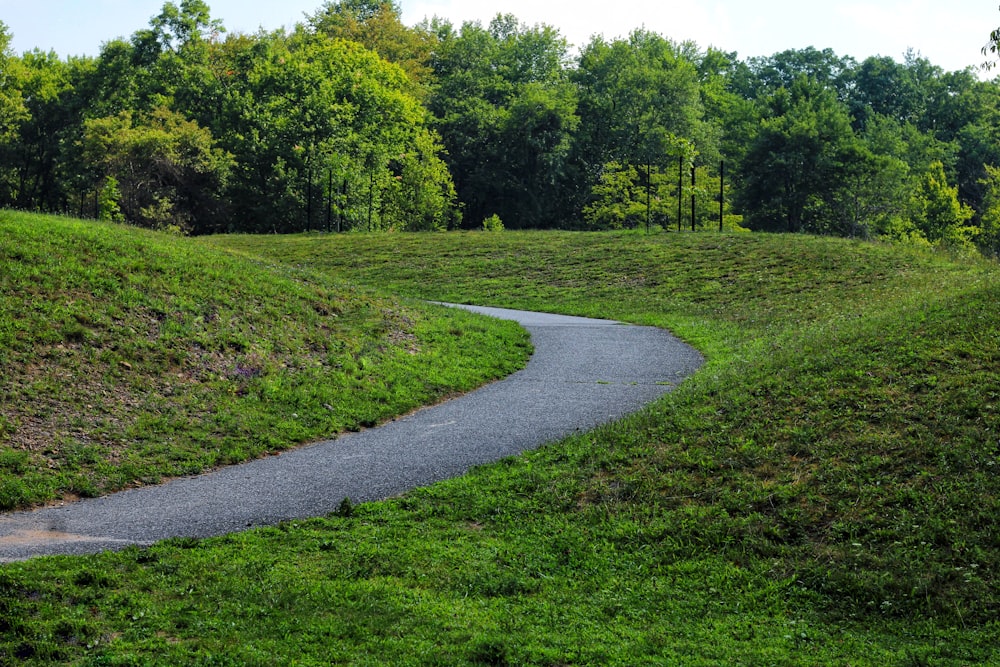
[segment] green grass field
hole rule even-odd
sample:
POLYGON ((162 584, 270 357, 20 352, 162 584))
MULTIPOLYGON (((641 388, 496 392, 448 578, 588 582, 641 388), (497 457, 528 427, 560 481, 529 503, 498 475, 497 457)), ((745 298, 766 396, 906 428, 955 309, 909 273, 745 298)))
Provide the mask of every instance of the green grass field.
POLYGON ((367 299, 387 294, 597 316, 668 327, 708 355, 706 367, 672 393, 631 418, 397 499, 349 508, 337 515, 203 541, 183 540, 87 558, 48 558, 0 567, 0 659, 24 664, 383 665, 999 665, 1000 533, 997 529, 1000 452, 1000 277, 994 264, 854 241, 796 236, 688 234, 457 233, 434 235, 221 237, 191 241, 148 238, 196 254, 236 249, 232 262, 273 272, 256 257, 282 263, 287 277, 358 286, 367 299))
POLYGON ((89 496, 246 460, 340 432, 365 427, 513 371, 527 360, 527 340, 517 327, 430 308, 412 300, 405 303, 353 285, 292 268, 277 268, 215 251, 186 240, 126 228, 0 212, 0 510, 76 496, 89 496))

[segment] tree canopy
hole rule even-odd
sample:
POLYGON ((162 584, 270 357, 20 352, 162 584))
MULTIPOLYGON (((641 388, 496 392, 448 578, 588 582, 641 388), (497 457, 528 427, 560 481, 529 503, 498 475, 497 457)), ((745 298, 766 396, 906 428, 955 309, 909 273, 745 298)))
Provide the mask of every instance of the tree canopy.
MULTIPOLYGON (((436 17, 407 27, 394 0, 328 0, 292 30, 231 35, 203 0, 169 2, 131 37, 105 43, 96 57, 60 59, 50 52, 11 53, 9 31, 0 23, 0 205, 89 216, 114 215, 136 224, 200 233, 221 231, 290 232, 305 230, 437 230, 459 227, 528 228, 714 228, 721 213, 730 228, 890 238, 999 251, 996 229, 996 169, 1000 168, 1000 86, 969 71, 946 72, 911 51, 900 62, 883 56, 862 60, 811 47, 749 58, 638 29, 622 39, 593 38, 575 53, 555 26, 524 24, 513 14, 457 26, 436 17)), ((995 32, 983 54, 996 55, 995 32)))

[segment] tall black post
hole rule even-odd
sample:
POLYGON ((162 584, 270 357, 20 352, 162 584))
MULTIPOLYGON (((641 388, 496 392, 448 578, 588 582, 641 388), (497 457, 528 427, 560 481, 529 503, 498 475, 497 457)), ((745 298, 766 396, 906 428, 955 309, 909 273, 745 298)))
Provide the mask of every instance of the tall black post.
POLYGON ((332 213, 334 192, 333 189, 333 178, 332 169, 328 169, 327 199, 326 216, 326 229, 327 233, 332 232, 332 213))
POLYGON ((651 166, 647 160, 646 171, 647 182, 646 185, 646 234, 650 234, 651 214, 651 192, 652 188, 651 177, 651 166))
POLYGON ((683 207, 683 155, 680 155, 678 163, 678 191, 677 195, 678 203, 678 216, 677 218, 678 232, 680 232, 682 227, 683 207))
POLYGON ((692 232, 696 231, 696 197, 695 193, 696 179, 696 168, 692 163, 691 172, 691 230, 692 232))
POLYGON ((350 208, 350 193, 348 179, 346 175, 345 176, 343 182, 341 197, 339 201, 337 220, 337 232, 340 233, 344 230, 344 223, 346 220, 347 214, 350 208))
POLYGON ((311 231, 312 211, 313 187, 312 168, 311 166, 307 168, 307 211, 306 230, 307 232, 311 231))

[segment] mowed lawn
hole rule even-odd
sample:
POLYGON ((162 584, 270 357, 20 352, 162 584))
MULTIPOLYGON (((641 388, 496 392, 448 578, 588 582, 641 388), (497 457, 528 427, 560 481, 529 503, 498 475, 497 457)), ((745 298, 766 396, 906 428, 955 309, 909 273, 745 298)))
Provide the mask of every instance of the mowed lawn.
POLYGON ((336 515, 206 541, 184 540, 88 558, 46 558, 0 568, 0 657, 29 664, 136 665, 142 664, 683 665, 997 665, 998 502, 1000 358, 1000 284, 994 263, 891 246, 789 235, 503 233, 226 237, 176 241, 193 252, 233 249, 232 261, 356 287, 373 298, 436 299, 587 315, 668 327, 708 355, 704 370, 647 409, 622 421, 391 501, 344 508, 336 515))

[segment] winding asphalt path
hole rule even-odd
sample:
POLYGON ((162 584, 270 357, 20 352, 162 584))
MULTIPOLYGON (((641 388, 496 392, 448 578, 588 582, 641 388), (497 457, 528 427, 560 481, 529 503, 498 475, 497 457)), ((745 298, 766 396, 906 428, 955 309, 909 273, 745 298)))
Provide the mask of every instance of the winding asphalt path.
POLYGON ((464 307, 487 315, 516 320, 530 331, 535 352, 526 368, 506 378, 448 402, 416 412, 382 426, 211 473, 40 510, 0 515, 0 563, 49 554, 86 554, 133 545, 148 545, 171 536, 209 537, 297 518, 325 515, 335 510, 346 497, 355 503, 388 498, 417 487, 463 474, 474 466, 514 455, 633 412, 671 389, 700 366, 703 357, 665 331, 609 321, 488 308, 464 307))

